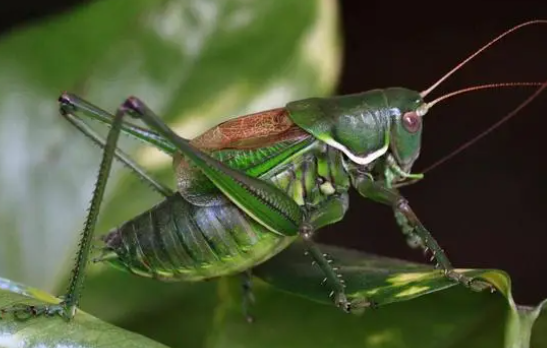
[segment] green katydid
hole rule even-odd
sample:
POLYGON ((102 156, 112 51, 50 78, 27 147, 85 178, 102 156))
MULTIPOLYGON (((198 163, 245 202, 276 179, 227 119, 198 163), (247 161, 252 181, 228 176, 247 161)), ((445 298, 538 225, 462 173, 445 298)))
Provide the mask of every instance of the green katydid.
POLYGON ((374 305, 374 298, 352 303, 346 298, 344 281, 333 263, 313 242, 313 233, 322 227, 340 221, 348 209, 348 191, 352 186, 363 196, 391 207, 404 234, 419 247, 430 251, 438 266, 446 276, 475 290, 494 287, 480 280, 474 280, 456 272, 442 249, 413 212, 407 200, 399 193, 398 188, 422 179, 423 175, 410 172, 420 152, 423 117, 433 105, 444 99, 473 90, 520 86, 540 86, 536 93, 517 109, 525 106, 546 87, 547 83, 529 82, 482 85, 459 90, 427 103, 423 99, 449 76, 488 47, 513 31, 532 24, 547 24, 547 19, 523 23, 508 30, 473 54, 425 91, 419 92, 399 87, 373 90, 357 94, 324 98, 312 98, 289 103, 284 107, 244 116, 223 123, 190 141, 177 135, 138 98, 129 97, 113 115, 72 94, 65 93, 59 98, 61 115, 92 140, 105 148, 68 291, 61 304, 41 307, 19 306, 3 309, 19 317, 27 315, 57 315, 70 319, 74 317, 81 293, 98 214, 113 160, 119 159, 166 198, 151 209, 114 229, 102 239, 106 243, 98 260, 138 275, 163 280, 198 281, 240 273, 248 275, 249 270, 280 252, 297 238, 303 238, 310 259, 321 268, 335 304, 347 312, 374 305), (136 137, 172 156, 178 184, 175 192, 156 181, 117 147, 120 132, 136 137), (85 117, 98 120, 111 127, 107 139, 102 139, 83 121, 85 117), (142 120, 148 128, 137 126, 122 119, 128 115, 142 120))

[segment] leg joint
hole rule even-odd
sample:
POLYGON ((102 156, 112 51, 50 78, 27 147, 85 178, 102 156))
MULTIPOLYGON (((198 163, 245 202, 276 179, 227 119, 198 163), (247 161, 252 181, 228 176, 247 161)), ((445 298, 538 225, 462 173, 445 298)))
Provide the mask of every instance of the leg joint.
POLYGON ((408 200, 403 197, 399 197, 395 202, 394 204, 394 208, 403 212, 408 212, 409 210, 409 205, 408 200))
POLYGON ((132 96, 129 96, 124 102, 120 108, 120 109, 124 109, 129 115, 136 118, 140 118, 141 115, 145 113, 145 108, 144 104, 141 100, 136 97, 132 96))
POLYGON ((300 228, 300 233, 302 237, 305 241, 312 241, 314 232, 313 226, 310 224, 306 222, 303 222, 300 228))

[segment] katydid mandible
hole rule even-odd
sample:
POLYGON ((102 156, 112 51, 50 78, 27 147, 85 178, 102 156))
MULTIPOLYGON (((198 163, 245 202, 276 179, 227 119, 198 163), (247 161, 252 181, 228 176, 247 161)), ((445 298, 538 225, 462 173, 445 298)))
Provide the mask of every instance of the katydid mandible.
POLYGON ((322 227, 340 221, 348 209, 348 190, 352 187, 365 197, 392 208, 402 231, 411 242, 432 254, 438 268, 448 277, 474 290, 493 289, 491 285, 457 273, 442 249, 420 221, 397 188, 422 179, 424 175, 410 172, 420 152, 423 117, 434 104, 449 97, 473 90, 521 86, 540 86, 536 93, 518 108, 525 106, 546 87, 547 83, 527 82, 482 85, 459 90, 427 103, 423 99, 444 80, 481 52, 511 32, 531 24, 547 24, 547 20, 534 20, 511 28, 473 54, 424 92, 398 87, 372 90, 357 94, 324 98, 313 98, 292 102, 283 107, 240 117, 222 123, 194 139, 188 140, 177 135, 142 101, 134 97, 128 98, 113 115, 70 93, 65 93, 59 98, 61 115, 104 150, 69 289, 61 304, 41 307, 21 306, 3 309, 16 315, 59 315, 67 319, 74 318, 81 293, 99 211, 113 160, 118 159, 165 198, 156 206, 109 232, 103 239, 105 246, 97 260, 137 275, 168 281, 198 281, 239 273, 247 275, 252 268, 277 254, 298 238, 303 240, 310 258, 323 272, 335 305, 348 312, 375 305, 373 297, 353 304, 346 298, 344 281, 332 261, 313 242, 313 234, 322 227), (155 180, 116 146, 120 132, 145 141, 172 156, 178 187, 173 191, 155 180), (101 138, 84 122, 86 118, 102 121, 111 128, 106 138, 101 138), (126 116, 141 119, 147 127, 139 127, 122 119, 126 116))

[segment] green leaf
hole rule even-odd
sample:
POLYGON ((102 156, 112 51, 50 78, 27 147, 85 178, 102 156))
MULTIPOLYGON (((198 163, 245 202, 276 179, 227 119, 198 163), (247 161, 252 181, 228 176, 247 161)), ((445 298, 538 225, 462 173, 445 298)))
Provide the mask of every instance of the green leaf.
MULTIPOLYGON (((59 317, 48 318, 44 317, 32 318, 22 321, 14 320, 12 314, 4 314, 4 318, 0 318, 0 347, 83 347, 127 347, 144 346, 152 348, 167 347, 143 336, 124 330, 100 320, 84 312, 78 311, 74 320, 67 322, 59 317)), ((0 278, 0 308, 8 307, 20 303, 36 305, 57 304, 59 300, 39 290, 0 278)))
MULTIPOLYGON (((340 273, 347 284, 346 292, 349 300, 360 300, 369 299, 373 300, 380 306, 413 299, 423 295, 452 287, 457 284, 450 280, 439 271, 428 265, 410 263, 402 260, 392 259, 350 250, 345 250, 323 245, 322 249, 333 259, 333 265, 338 268, 340 273)), ((265 281, 278 288, 294 293, 302 293, 308 298, 323 303, 330 304, 329 294, 330 289, 322 283, 324 276, 318 266, 312 266, 310 257, 305 255, 305 251, 302 245, 295 243, 290 249, 283 253, 283 257, 276 257, 266 263, 255 268, 254 273, 265 281)), ((469 276, 484 278, 497 281, 498 271, 480 270, 471 270, 462 272, 469 276)), ((505 274, 500 280, 505 281, 505 274)), ((499 284, 505 288, 505 284, 499 284)))
POLYGON ((440 347, 503 347, 504 335, 504 328, 497 319, 505 317, 504 304, 499 298, 482 294, 469 295, 464 289, 452 289, 432 294, 410 301, 403 302, 375 310, 370 310, 359 316, 344 313, 332 306, 321 305, 279 292, 269 287, 257 291, 256 324, 253 328, 237 318, 242 316, 234 303, 227 302, 219 311, 223 320, 216 323, 217 334, 213 336, 208 347, 248 347, 259 346, 244 342, 267 342, 267 347, 285 347, 289 341, 292 347, 385 347, 389 348, 440 347))
MULTIPOLYGON (((338 347, 351 346, 355 342, 364 342, 364 347, 460 347, 539 347, 540 345, 530 345, 530 336, 533 342, 545 342, 545 330, 542 334, 536 327, 545 325, 544 318, 535 322, 544 304, 532 309, 516 306, 511 295, 510 277, 504 272, 497 270, 458 270, 466 275, 484 279, 495 285, 498 291, 492 294, 488 291, 474 292, 448 279, 439 271, 427 266, 324 245, 320 248, 333 259, 347 285, 348 298, 352 300, 372 299, 379 305, 379 309, 367 310, 361 315, 339 315, 329 299, 329 289, 321 285, 323 275, 318 268, 312 266, 309 257, 305 256, 303 245, 295 242, 290 248, 254 270, 254 274, 270 285, 265 296, 280 297, 268 294, 276 289, 331 306, 314 306, 310 303, 299 309, 295 298, 284 304, 273 299, 267 299, 265 304, 257 308, 258 312, 275 312, 267 314, 268 326, 275 327, 282 321, 283 328, 298 327, 298 337, 312 337, 308 340, 300 343, 298 347, 327 347, 335 343, 338 347), (313 318, 313 324, 308 324, 304 318, 295 317, 295 313, 302 313, 313 318), (282 314, 291 312, 290 316, 282 314), (322 326, 318 331, 316 325, 322 326)), ((226 340, 239 339, 232 334, 234 330, 230 316, 225 316, 226 320, 222 326, 223 335, 219 335, 219 346, 237 343, 226 340)), ((271 347, 282 346, 281 340, 277 343, 271 343, 277 337, 267 337, 271 347)), ((235 311, 226 305, 227 314, 235 311)), ((255 337, 261 333, 254 332, 255 337)))

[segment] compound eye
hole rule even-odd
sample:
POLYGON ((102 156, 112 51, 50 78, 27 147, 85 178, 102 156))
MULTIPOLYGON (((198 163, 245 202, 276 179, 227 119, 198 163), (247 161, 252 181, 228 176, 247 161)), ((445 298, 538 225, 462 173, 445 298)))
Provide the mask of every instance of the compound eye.
POLYGON ((414 133, 420 130, 422 121, 421 116, 418 115, 415 111, 411 111, 404 114, 402 118, 403 127, 410 133, 414 133))

